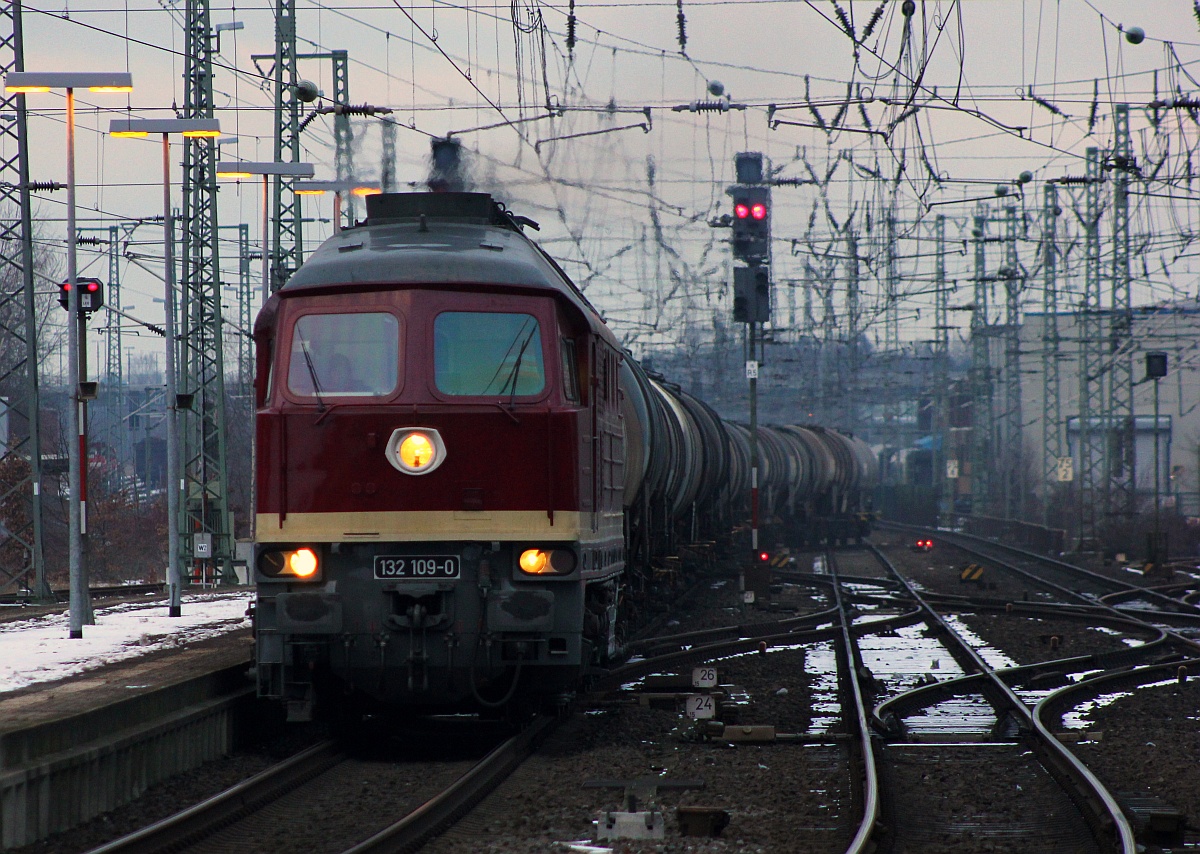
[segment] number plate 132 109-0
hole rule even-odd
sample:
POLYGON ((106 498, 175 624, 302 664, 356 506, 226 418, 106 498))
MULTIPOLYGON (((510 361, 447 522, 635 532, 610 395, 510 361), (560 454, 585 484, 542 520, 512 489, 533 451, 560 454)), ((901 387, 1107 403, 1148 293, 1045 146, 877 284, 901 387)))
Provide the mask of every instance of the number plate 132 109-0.
POLYGON ((460 577, 460 560, 458 555, 430 555, 408 556, 382 555, 374 557, 374 578, 379 579, 394 579, 405 578, 434 580, 441 579, 456 579, 460 577))

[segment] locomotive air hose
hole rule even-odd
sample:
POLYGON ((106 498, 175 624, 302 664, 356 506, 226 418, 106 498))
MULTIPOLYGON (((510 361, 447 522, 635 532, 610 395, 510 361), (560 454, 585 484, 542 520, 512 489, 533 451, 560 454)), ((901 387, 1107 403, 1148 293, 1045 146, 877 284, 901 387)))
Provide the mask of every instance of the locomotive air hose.
POLYGON ((518 657, 512 681, 507 691, 501 699, 494 701, 489 701, 482 697, 478 690, 476 675, 480 640, 477 635, 477 640, 472 665, 469 669, 469 685, 473 698, 481 705, 488 708, 496 708, 506 705, 512 698, 516 690, 522 670, 523 656, 518 657))

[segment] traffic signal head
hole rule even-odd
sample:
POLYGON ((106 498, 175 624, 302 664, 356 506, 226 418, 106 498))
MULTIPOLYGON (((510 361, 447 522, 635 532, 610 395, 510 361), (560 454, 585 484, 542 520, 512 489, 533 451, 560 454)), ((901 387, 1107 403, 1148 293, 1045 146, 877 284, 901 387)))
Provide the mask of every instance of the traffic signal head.
POLYGON ((770 279, 768 269, 764 267, 735 267, 734 272, 734 321, 748 323, 766 322, 770 320, 771 304, 770 279))
POLYGON ((1168 354, 1165 352, 1149 352, 1145 354, 1146 379, 1159 379, 1167 376, 1168 370, 1168 354))
MULTIPOLYGON (((83 313, 91 313, 103 307, 103 283, 96 278, 76 277, 79 288, 78 299, 79 297, 78 310, 83 313)), ((69 309, 69 302, 70 282, 64 282, 59 284, 59 303, 65 309, 69 309)))
POLYGON ((753 264, 764 262, 769 255, 770 233, 770 187, 737 185, 730 188, 729 192, 733 199, 732 238, 734 258, 753 264))

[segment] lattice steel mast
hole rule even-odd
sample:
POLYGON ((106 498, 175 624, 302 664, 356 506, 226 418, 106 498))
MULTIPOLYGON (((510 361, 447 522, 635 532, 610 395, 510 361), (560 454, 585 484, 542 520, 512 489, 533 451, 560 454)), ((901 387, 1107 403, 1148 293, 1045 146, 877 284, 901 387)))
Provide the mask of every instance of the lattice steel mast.
MULTIPOLYGON (((0 157, 0 318, 0 336, 11 345, 8 356, 0 366, 0 394, 6 396, 10 428, 7 453, 27 463, 5 480, 0 492, 0 505, 18 508, 5 521, 10 539, 19 555, 0 565, 0 593, 28 590, 37 600, 53 599, 45 573, 41 499, 42 465, 40 437, 37 336, 32 219, 27 156, 28 142, 25 94, 0 93, 0 157), (28 425, 22 433, 20 421, 28 425)), ((20 0, 0 4, 0 75, 24 70, 20 0)))
POLYGON ((1025 283, 1018 253, 1019 230, 1016 206, 1006 208, 1005 265, 1001 277, 1004 281, 1006 300, 1005 357, 1005 391, 1003 472, 1004 514, 1006 518, 1019 519, 1024 493, 1024 482, 1020 361, 1021 329, 1020 302, 1025 283))
POLYGON ((993 463, 992 422, 992 396, 988 310, 988 280, 986 274, 986 231, 988 220, 986 208, 974 216, 974 302, 971 320, 971 360, 969 372, 972 398, 972 457, 971 462, 972 514, 980 515, 988 512, 991 499, 991 467, 993 463))
POLYGON ((1111 157, 1113 177, 1112 200, 1113 262, 1111 302, 1109 412, 1111 419, 1110 429, 1116 432, 1116 446, 1110 455, 1109 479, 1106 485, 1106 510, 1111 514, 1130 516, 1134 515, 1136 483, 1133 385, 1134 381, 1130 261, 1129 205, 1128 198, 1130 174, 1134 167, 1131 151, 1128 104, 1117 104, 1114 113, 1114 149, 1111 157))
POLYGON ((933 351, 934 383, 934 427, 933 480, 938 500, 939 522, 947 520, 953 511, 953 486, 946 474, 947 447, 949 420, 948 414, 949 398, 949 343, 948 302, 949 292, 946 275, 946 250, 945 215, 938 214, 935 223, 936 259, 935 274, 935 314, 933 351))
MULTIPOLYGON (((115 449, 122 467, 132 460, 132 434, 121 422, 128 407, 122 355, 122 320, 121 315, 109 312, 107 322, 105 356, 103 370, 104 381, 100 386, 100 402, 106 413, 106 442, 115 449)), ((97 246, 106 242, 107 248, 108 273, 105 282, 105 307, 119 310, 123 308, 120 279, 120 265, 122 253, 122 226, 113 225, 94 228, 76 228, 78 236, 94 231, 106 234, 105 238, 76 237, 80 243, 94 242, 97 246)), ((126 237, 137 227, 124 227, 126 237)))
POLYGON ((859 398, 861 387, 859 373, 860 365, 859 340, 859 303, 860 273, 857 234, 849 221, 846 225, 847 253, 847 296, 846 300, 849 374, 846 383, 849 389, 849 423, 854 431, 864 432, 864 425, 859 422, 860 413, 859 398))
POLYGON ((1068 466, 1063 428, 1060 389, 1060 337, 1058 321, 1057 264, 1058 257, 1057 236, 1057 218, 1060 214, 1056 184, 1048 182, 1044 185, 1042 220, 1043 284, 1042 370, 1043 374, 1043 524, 1051 525, 1051 501, 1056 486, 1069 474, 1073 475, 1068 466), (1063 466, 1060 475, 1060 460, 1067 459, 1063 466))
POLYGON ((1085 285, 1078 326, 1080 339, 1079 404, 1079 431, 1080 469, 1079 473, 1080 533, 1079 547, 1081 551, 1094 548, 1096 543, 1096 506, 1098 495, 1098 485, 1104 470, 1104 430, 1097 413, 1103 413, 1102 401, 1104 360, 1102 349, 1103 321, 1101 304, 1100 237, 1099 233, 1101 172, 1099 148, 1091 147, 1086 150, 1085 201, 1084 223, 1085 239, 1085 285))
POLYGON ((381 188, 385 193, 396 192, 396 122, 389 120, 383 120, 381 127, 382 133, 381 178, 381 188))
MULTIPOLYGON (((216 185, 216 147, 213 139, 191 139, 184 148, 181 230, 182 234, 180 289, 180 357, 176 360, 182 374, 178 387, 186 404, 189 393, 191 406, 181 408, 181 423, 184 493, 181 497, 181 545, 183 559, 203 564, 209 561, 227 577, 232 574, 233 534, 229 518, 223 340, 216 185)), ((208 0, 187 0, 185 18, 185 118, 214 118, 213 65, 216 38, 211 26, 208 0)), ((168 409, 179 404, 167 399, 168 409)))
MULTIPOLYGON (((295 0, 276 0, 276 48, 273 72, 274 90, 274 160, 278 162, 301 162, 300 131, 300 109, 295 0)), ((278 290, 301 264, 303 257, 302 222, 300 200, 289 181, 280 176, 275 180, 272 197, 271 292, 278 290)))

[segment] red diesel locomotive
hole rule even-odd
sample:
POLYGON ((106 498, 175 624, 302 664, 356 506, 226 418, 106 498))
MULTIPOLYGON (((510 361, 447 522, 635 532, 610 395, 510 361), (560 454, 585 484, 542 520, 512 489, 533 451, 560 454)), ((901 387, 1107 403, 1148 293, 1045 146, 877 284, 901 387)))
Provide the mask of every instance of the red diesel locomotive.
MULTIPOLYGON (((703 404, 645 375, 556 263, 522 233, 529 220, 514 216, 483 193, 411 193, 368 197, 366 223, 328 239, 264 306, 256 322, 256 664, 259 695, 286 701, 290 719, 306 719, 322 695, 343 707, 478 708, 569 692, 589 665, 602 663, 619 648, 619 608, 629 548, 641 562, 669 545, 680 520, 733 519, 749 491, 745 431, 725 423, 703 404)), ((828 431, 787 428, 763 433, 765 514, 850 520, 845 536, 862 534, 858 503, 874 476, 870 452, 860 441, 828 431)))

